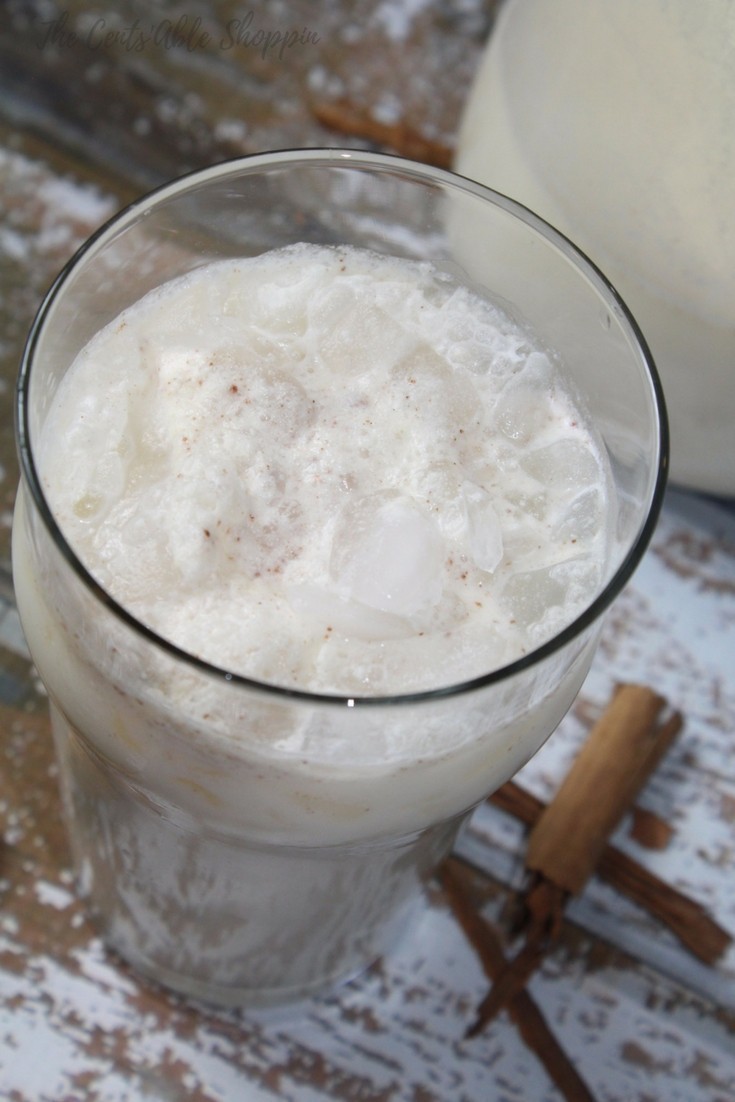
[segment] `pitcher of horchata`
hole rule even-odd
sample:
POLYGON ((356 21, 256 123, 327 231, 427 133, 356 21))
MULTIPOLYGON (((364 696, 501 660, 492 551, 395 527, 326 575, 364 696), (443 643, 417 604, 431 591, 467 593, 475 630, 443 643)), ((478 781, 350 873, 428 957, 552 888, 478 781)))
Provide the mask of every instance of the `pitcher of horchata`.
POLYGON ((521 201, 570 237, 599 265, 630 307, 652 351, 664 385, 672 432, 672 478, 681 484, 716 493, 735 495, 735 84, 735 0, 571 0, 506 0, 500 11, 468 101, 459 136, 457 170, 521 201))

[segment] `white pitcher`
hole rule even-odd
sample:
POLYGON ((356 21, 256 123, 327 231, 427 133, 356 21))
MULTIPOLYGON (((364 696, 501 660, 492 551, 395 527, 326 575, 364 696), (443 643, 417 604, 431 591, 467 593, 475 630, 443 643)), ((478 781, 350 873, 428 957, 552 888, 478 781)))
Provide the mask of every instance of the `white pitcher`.
POLYGON ((642 329, 661 374, 671 419, 672 477, 681 484, 720 494, 735 494, 735 0, 531 0, 505 0, 467 102, 459 137, 456 170, 519 200, 563 231, 595 261, 620 292, 642 329))

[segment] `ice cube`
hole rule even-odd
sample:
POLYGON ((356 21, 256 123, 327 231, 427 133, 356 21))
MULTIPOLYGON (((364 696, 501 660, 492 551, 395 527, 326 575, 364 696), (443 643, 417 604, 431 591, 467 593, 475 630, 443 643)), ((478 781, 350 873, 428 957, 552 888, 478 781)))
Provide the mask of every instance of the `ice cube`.
POLYGON ((233 281, 231 291, 223 303, 222 314, 247 321, 249 328, 256 328, 264 335, 275 339, 302 335, 307 330, 307 313, 310 300, 319 281, 320 273, 306 265, 284 263, 281 267, 272 269, 270 278, 264 282, 257 278, 257 269, 251 271, 246 264, 242 269, 238 279, 233 281))
POLYGON ((72 511, 79 520, 86 520, 95 517, 99 519, 108 512, 122 494, 124 483, 124 465, 117 451, 109 454, 104 454, 91 465, 85 456, 75 456, 66 475, 67 484, 71 492, 72 500, 72 511))
POLYGON ((578 540, 589 541, 599 532, 603 519, 603 507, 602 496, 599 490, 593 486, 584 490, 572 499, 552 528, 552 537, 556 539, 574 541, 578 540))
POLYGON ((368 296, 361 294, 359 285, 337 283, 331 286, 310 304, 309 333, 313 345, 326 363, 338 374, 358 375, 368 372, 377 364, 385 371, 411 347, 413 339, 399 323, 380 307, 371 302, 368 296))
POLYGON ((445 359, 424 342, 419 342, 402 355, 392 371, 392 379, 399 385, 400 391, 408 400, 408 407, 425 417, 430 416, 436 418, 437 433, 450 436, 458 444, 457 435, 462 435, 473 425, 478 423, 482 405, 477 392, 471 381, 464 374, 456 373, 445 359))
POLYGON ((582 555, 554 565, 518 573, 509 578, 502 593, 502 601, 520 627, 527 629, 547 624, 552 626, 557 623, 568 621, 582 601, 591 598, 599 579, 599 569, 594 562, 582 555))
POLYGON ((444 503, 452 501, 458 497, 463 479, 463 471, 457 462, 453 460, 432 462, 416 472, 416 484, 421 493, 425 496, 426 502, 433 511, 440 509, 444 503))
POLYGON ((366 640, 378 640, 407 637, 415 630, 408 621, 397 616, 342 597, 324 587, 311 583, 301 583, 288 587, 287 592, 288 601, 299 615, 317 625, 319 630, 332 630, 347 637, 355 637, 366 640))
MULTIPOLYGON (((504 495, 505 500, 512 508, 515 516, 521 518, 530 518, 541 521, 545 518, 547 509, 547 492, 543 489, 538 488, 533 490, 524 487, 506 491, 504 495)), ((529 524, 525 526, 529 528, 535 540, 535 528, 529 524)))
POLYGON ((469 481, 465 481, 462 488, 467 527, 467 548, 470 556, 479 568, 492 573, 502 561, 504 551, 501 525, 490 495, 483 487, 469 481))
POLYGON ((506 388, 499 399, 495 409, 496 424, 503 435, 519 444, 525 444, 541 431, 548 419, 548 403, 534 391, 522 386, 511 386, 506 388))
POLYGON ((374 608, 400 616, 412 616, 438 603, 443 591, 444 542, 432 517, 417 503, 402 494, 376 494, 350 505, 343 516, 336 533, 331 556, 331 570, 342 596, 374 608))
POLYGON ((466 528, 466 520, 461 493, 463 470, 456 461, 431 462, 416 473, 416 492, 432 514, 445 540, 450 541, 462 539, 466 528))
POLYGON ((562 580, 554 576, 553 568, 544 567, 534 570, 518 573, 509 578, 503 590, 502 600, 517 624, 524 629, 543 620, 549 609, 563 604, 566 596, 566 588, 562 580))
POLYGON ((565 590, 565 599, 568 604, 577 604, 582 601, 588 602, 592 600, 600 583, 602 571, 598 562, 584 555, 580 555, 556 564, 550 569, 555 581, 563 586, 565 590))
POLYGON ((563 439, 533 451, 521 460, 521 465, 525 471, 545 486, 561 495, 576 494, 581 487, 597 482, 600 476, 597 458, 589 448, 579 441, 570 439, 563 439))
POLYGON ((541 353, 536 352, 529 355, 525 363, 505 385, 498 398, 495 409, 496 424, 504 435, 520 444, 525 444, 536 435, 547 425, 549 417, 549 395, 553 387, 553 369, 548 357, 541 353))

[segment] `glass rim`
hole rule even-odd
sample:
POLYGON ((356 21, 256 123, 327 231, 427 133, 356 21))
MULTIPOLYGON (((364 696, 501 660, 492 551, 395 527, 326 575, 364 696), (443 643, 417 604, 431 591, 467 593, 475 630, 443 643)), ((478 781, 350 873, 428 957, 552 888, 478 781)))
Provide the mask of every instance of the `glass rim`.
POLYGON ((92 233, 69 259, 43 297, 29 331, 21 359, 16 388, 15 433, 22 476, 53 543, 86 589, 116 618, 144 640, 198 672, 246 691, 319 705, 343 707, 395 707, 459 696, 500 684, 545 661, 592 627, 605 613, 635 571, 649 543, 659 517, 667 481, 669 456, 668 422, 662 385, 652 356, 640 328, 619 293, 595 263, 567 237, 521 203, 489 187, 454 172, 397 155, 345 148, 328 147, 287 149, 236 157, 183 175, 158 186, 121 208, 92 233), (225 669, 188 652, 143 623, 104 589, 74 551, 56 520, 46 498, 35 463, 29 421, 29 391, 35 354, 49 311, 64 290, 70 277, 105 239, 137 220, 146 209, 198 185, 275 166, 298 166, 351 167, 399 173, 427 183, 431 182, 487 200, 527 225, 566 257, 614 310, 618 324, 627 331, 633 347, 637 348, 652 394, 656 418, 658 463, 649 493, 647 511, 620 564, 600 592, 577 617, 549 639, 513 661, 478 676, 443 686, 412 692, 378 695, 323 693, 261 680, 225 669))

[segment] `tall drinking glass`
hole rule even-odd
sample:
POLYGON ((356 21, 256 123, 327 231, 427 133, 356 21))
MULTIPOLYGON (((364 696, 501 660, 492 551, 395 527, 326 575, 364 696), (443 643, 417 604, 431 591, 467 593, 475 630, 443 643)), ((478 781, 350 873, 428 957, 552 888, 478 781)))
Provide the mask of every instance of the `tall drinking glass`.
POLYGON ((14 570, 18 604, 33 658, 48 691, 66 818, 81 889, 107 943, 143 973, 177 990, 225 1005, 274 1003, 317 993, 361 970, 389 948, 472 808, 523 765, 554 729, 577 694, 592 658, 603 614, 635 569, 655 524, 665 481, 666 423, 657 376, 635 324, 605 278, 561 235, 513 201, 449 173, 396 158, 354 151, 314 150, 263 154, 210 168, 170 184, 132 205, 99 231, 64 270, 42 304, 28 341, 18 384, 17 430, 23 472, 14 525, 14 570), (59 384, 80 351, 95 334, 148 291, 214 260, 255 255, 296 242, 350 246, 433 264, 503 307, 557 354, 602 440, 612 479, 603 578, 582 612, 554 637, 505 667, 464 682, 391 697, 322 694, 249 679, 184 652, 145 626, 103 589, 74 552, 48 501, 38 462, 38 442, 59 384))

